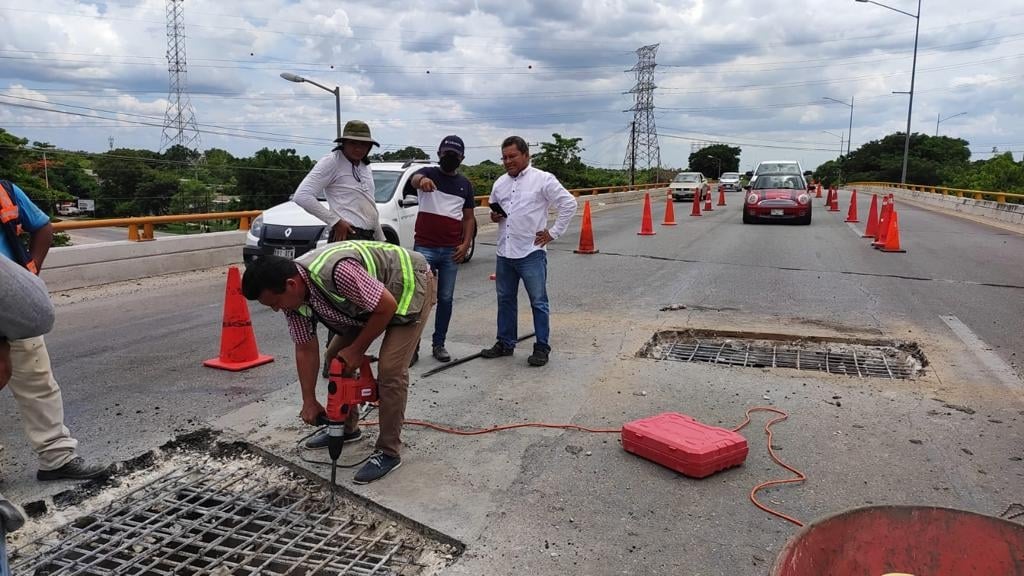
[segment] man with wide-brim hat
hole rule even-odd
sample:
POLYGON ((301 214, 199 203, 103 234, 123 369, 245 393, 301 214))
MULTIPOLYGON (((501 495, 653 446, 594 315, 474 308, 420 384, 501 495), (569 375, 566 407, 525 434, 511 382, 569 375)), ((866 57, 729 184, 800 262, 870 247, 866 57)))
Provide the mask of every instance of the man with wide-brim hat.
POLYGON ((331 152, 320 159, 299 185, 293 197, 295 203, 324 222, 331 228, 329 241, 356 240, 384 240, 376 205, 374 181, 369 165, 368 154, 372 147, 380 145, 372 137, 368 124, 360 120, 352 120, 346 123, 341 137, 335 140, 338 144, 331 152), (318 199, 321 194, 327 200, 328 208, 324 208, 318 199))

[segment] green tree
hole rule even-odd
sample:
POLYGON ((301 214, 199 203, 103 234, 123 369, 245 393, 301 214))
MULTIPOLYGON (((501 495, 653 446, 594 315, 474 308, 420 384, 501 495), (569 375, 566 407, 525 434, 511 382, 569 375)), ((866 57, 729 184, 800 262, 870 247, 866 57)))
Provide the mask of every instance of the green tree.
POLYGON ((720 144, 716 144, 699 149, 688 156, 689 170, 703 173, 706 178, 718 178, 722 172, 739 172, 741 148, 720 144))
POLYGON ((585 167, 580 156, 585 149, 580 146, 581 138, 566 138, 557 133, 552 133, 554 142, 544 142, 540 143, 541 151, 533 154, 530 159, 533 165, 556 176, 565 188, 579 188, 584 180, 583 174, 585 167))
POLYGON ((263 147, 251 158, 239 160, 236 167, 237 192, 240 197, 240 205, 242 209, 265 209, 282 202, 287 201, 314 163, 308 156, 299 157, 294 149, 271 150, 263 147))
POLYGON ((371 155, 369 159, 373 162, 389 162, 413 160, 429 160, 430 156, 420 148, 412 146, 408 146, 402 149, 392 152, 384 152, 371 155))
POLYGON ((467 178, 471 183, 477 196, 484 196, 489 195, 493 184, 501 175, 505 174, 504 167, 490 160, 486 160, 474 166, 463 166, 459 169, 467 178))

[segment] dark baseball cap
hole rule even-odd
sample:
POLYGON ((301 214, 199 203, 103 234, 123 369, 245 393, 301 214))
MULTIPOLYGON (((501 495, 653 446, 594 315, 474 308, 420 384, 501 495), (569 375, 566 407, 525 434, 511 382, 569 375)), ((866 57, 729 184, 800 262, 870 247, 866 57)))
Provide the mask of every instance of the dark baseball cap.
POLYGON ((464 152, 465 148, 463 140, 458 135, 450 135, 443 138, 438 149, 438 153, 442 154, 447 151, 451 151, 455 152, 460 156, 464 156, 464 152))

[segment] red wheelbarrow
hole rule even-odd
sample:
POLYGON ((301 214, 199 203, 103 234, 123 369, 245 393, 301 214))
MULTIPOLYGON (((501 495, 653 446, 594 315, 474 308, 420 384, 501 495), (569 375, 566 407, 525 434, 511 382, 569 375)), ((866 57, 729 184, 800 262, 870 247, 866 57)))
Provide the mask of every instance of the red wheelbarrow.
POLYGON ((879 506, 850 510, 805 527, 788 542, 777 558, 771 572, 771 576, 881 576, 891 574, 922 576, 1024 576, 1024 526, 1003 519, 955 509, 918 506, 879 506))

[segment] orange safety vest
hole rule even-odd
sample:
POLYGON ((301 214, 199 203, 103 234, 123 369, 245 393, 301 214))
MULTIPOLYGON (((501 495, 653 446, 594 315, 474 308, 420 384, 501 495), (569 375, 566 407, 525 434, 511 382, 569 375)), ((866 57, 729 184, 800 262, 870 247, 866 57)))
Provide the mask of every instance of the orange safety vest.
POLYGON ((10 183, 6 181, 0 181, 0 225, 11 246, 16 261, 35 274, 38 274, 38 269, 19 237, 23 232, 21 225, 18 206, 11 197, 13 190, 9 187, 10 183))

